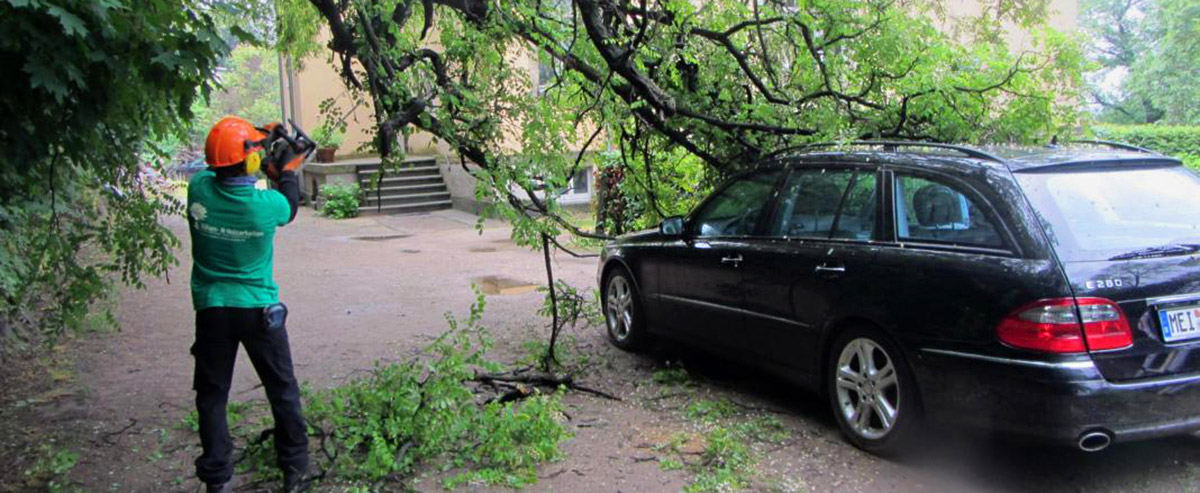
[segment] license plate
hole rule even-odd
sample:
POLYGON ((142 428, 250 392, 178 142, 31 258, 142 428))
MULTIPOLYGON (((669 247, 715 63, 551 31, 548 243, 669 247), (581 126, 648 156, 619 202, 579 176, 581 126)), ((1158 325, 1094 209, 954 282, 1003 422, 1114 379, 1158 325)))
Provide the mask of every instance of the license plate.
POLYGON ((1165 342, 1173 342, 1200 337, 1200 305, 1189 305, 1191 306, 1178 307, 1158 310, 1158 314, 1163 337, 1165 342))

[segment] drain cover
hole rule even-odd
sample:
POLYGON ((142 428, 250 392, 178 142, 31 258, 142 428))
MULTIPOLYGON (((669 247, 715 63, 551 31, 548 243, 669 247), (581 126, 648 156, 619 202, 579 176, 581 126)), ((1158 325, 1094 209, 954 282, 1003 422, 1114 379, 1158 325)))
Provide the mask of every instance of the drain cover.
POLYGON ((535 291, 538 285, 510 278, 498 276, 485 276, 473 279, 473 283, 479 285, 485 294, 498 295, 508 295, 523 294, 535 291))
POLYGON ((474 253, 485 253, 494 252, 498 250, 493 247, 470 247, 467 251, 474 253))
POLYGON ((406 238, 413 235, 400 233, 400 234, 371 235, 351 236, 349 239, 361 241, 383 241, 406 238))

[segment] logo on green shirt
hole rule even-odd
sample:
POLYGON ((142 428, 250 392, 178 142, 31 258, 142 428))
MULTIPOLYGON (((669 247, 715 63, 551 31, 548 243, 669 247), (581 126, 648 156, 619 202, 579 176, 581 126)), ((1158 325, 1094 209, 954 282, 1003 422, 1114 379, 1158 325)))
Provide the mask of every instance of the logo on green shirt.
POLYGON ((191 205, 190 211, 193 218, 197 221, 204 221, 207 216, 207 208, 201 203, 195 203, 191 205))

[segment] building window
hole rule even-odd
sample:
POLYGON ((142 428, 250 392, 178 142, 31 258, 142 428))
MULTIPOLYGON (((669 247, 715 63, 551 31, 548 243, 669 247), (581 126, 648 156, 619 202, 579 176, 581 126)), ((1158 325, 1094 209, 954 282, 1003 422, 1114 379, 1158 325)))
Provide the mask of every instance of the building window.
POLYGON ((538 69, 537 90, 537 95, 542 95, 554 82, 561 69, 560 62, 552 58, 545 56, 539 63, 538 69))
POLYGON ((571 194, 586 194, 590 192, 589 181, 592 174, 590 166, 576 172, 569 181, 567 189, 564 193, 571 194))

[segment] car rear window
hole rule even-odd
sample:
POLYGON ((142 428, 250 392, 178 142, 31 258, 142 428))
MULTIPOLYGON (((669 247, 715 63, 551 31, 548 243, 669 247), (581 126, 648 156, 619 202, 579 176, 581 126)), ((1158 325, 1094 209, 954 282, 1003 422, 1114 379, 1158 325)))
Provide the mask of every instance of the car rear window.
POLYGON ((1096 170, 1065 172, 1017 173, 1017 178, 1030 200, 1059 255, 1065 261, 1100 261, 1150 248, 1200 243, 1200 176, 1181 166, 1158 168, 1096 170))

